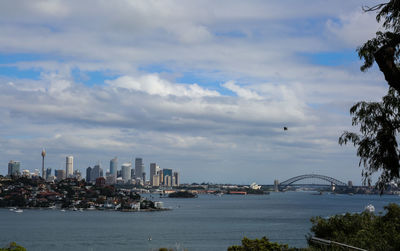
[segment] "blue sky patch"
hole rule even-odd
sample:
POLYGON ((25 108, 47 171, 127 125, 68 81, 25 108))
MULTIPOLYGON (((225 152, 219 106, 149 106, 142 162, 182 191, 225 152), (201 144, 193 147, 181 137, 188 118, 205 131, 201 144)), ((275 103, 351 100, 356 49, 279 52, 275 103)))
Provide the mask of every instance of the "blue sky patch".
POLYGON ((81 71, 77 68, 75 68, 71 70, 71 74, 73 77, 75 82, 79 82, 84 84, 87 86, 104 85, 104 81, 107 80, 111 80, 115 79, 119 77, 120 76, 107 71, 81 71))
POLYGON ((0 64, 0 74, 1 76, 5 76, 10 78, 29 79, 37 80, 40 79, 40 72, 41 71, 32 69, 22 70, 17 67, 13 66, 1 66, 0 64))
POLYGON ((345 50, 347 51, 331 52, 309 53, 301 53, 300 56, 304 58, 311 63, 316 65, 331 66, 339 66, 348 65, 359 60, 359 58, 356 51, 354 50, 345 50))

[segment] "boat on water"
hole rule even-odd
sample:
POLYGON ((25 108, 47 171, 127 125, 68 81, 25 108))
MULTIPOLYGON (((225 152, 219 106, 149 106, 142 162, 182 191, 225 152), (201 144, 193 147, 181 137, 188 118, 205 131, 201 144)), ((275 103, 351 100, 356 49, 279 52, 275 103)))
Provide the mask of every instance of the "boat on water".
POLYGON ((16 213, 22 213, 24 211, 22 209, 18 209, 13 211, 16 213))
POLYGON ((375 208, 372 204, 368 204, 365 208, 364 211, 371 212, 369 213, 374 213, 375 212, 375 208))
POLYGON ((59 211, 63 212, 67 212, 66 211, 65 209, 63 209, 59 211))

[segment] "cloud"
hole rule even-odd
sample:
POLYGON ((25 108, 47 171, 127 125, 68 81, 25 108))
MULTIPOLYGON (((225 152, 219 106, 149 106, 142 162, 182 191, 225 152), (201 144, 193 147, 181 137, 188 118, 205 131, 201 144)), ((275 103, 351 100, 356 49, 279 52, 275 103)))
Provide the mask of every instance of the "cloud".
POLYGON ((212 97, 220 96, 218 92, 205 89, 196 84, 182 85, 184 84, 173 84, 166 80, 162 79, 156 74, 152 74, 148 75, 142 76, 136 79, 132 77, 126 76, 120 77, 114 80, 109 80, 105 82, 112 88, 123 88, 129 90, 144 92, 151 95, 168 96, 170 95, 180 97, 198 98, 207 96, 212 97))
POLYGON ((243 88, 237 85, 232 81, 230 81, 223 84, 221 85, 224 87, 232 91, 238 95, 238 96, 247 99, 251 99, 260 100, 263 98, 260 96, 255 92, 254 91, 243 88))
MULTIPOLYGON (((247 182, 272 183, 275 178, 312 171, 335 175, 339 170, 359 178, 359 169, 348 171, 348 166, 358 166, 353 148, 341 148, 336 144, 338 135, 345 129, 351 129, 351 121, 347 111, 350 105, 359 100, 378 100, 386 91, 387 87, 378 69, 372 69, 366 75, 359 72, 359 62, 355 61, 332 67, 306 61, 298 55, 350 51, 374 34, 377 27, 372 14, 360 13, 361 4, 355 1, 320 1, 316 0, 266 1, 205 1, 191 2, 179 0, 153 1, 97 1, 93 9, 93 2, 73 0, 69 1, 20 1, 0 1, 0 51, 2 58, 0 67, 16 69, 16 74, 5 70, 0 77, 0 151, 8 154, 0 156, 0 162, 5 163, 11 158, 19 159, 28 169, 34 169, 40 162, 41 147, 47 147, 49 165, 54 168, 63 167, 66 154, 73 154, 80 169, 99 161, 106 165, 115 154, 125 162, 137 156, 181 171, 185 181, 247 182), (104 75, 90 84, 84 82, 93 71, 104 75), (31 70, 37 73, 35 79, 17 74, 31 70), (289 131, 283 131, 283 126, 289 127, 289 131), (88 76, 78 79, 76 75, 88 76)), ((377 1, 367 1, 362 4, 372 5, 377 1)))
POLYGON ((326 27, 328 31, 334 35, 336 41, 338 41, 354 48, 361 45, 368 40, 375 36, 375 33, 379 30, 381 25, 377 23, 375 18, 376 14, 372 12, 365 13, 360 10, 340 15, 338 19, 336 20, 329 19, 326 23, 326 27))

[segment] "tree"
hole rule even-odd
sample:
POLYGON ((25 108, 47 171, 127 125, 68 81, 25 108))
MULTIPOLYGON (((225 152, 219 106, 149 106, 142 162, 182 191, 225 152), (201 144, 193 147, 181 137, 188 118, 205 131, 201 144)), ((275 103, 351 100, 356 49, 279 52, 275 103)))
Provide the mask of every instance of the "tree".
POLYGON ((389 182, 399 178, 400 158, 397 140, 397 135, 400 131, 400 116, 399 112, 400 104, 400 97, 398 92, 391 88, 386 96, 384 97, 382 102, 357 102, 350 110, 352 117, 352 126, 360 126, 361 135, 351 132, 344 132, 339 139, 339 144, 345 144, 351 141, 354 145, 358 147, 357 154, 360 158, 359 165, 364 167, 362 174, 365 183, 371 184, 371 175, 376 172, 382 171, 377 183, 378 188, 382 191, 389 182))
POLYGON ((274 242, 270 242, 267 237, 263 237, 260 239, 254 239, 254 240, 244 237, 242 241, 242 245, 238 246, 239 245, 230 246, 227 251, 277 251, 292 250, 296 250, 293 248, 289 248, 287 244, 281 244, 274 242))
MULTIPOLYGON (((348 213, 344 215, 336 215, 327 219, 320 217, 311 218, 312 225, 311 231, 316 237, 346 244, 373 251, 374 250, 396 251, 400 249, 400 207, 396 204, 392 203, 385 207, 386 213, 385 215, 378 215, 368 212, 364 212, 360 214, 352 214, 348 213)), ((309 237, 308 241, 311 248, 312 247, 318 248, 317 244, 311 242, 309 237)))
POLYGON ((26 249, 25 248, 21 246, 16 244, 15 242, 11 242, 8 246, 4 248, 0 248, 0 251, 26 251, 26 249))
POLYGON ((378 22, 383 21, 384 32, 378 31, 375 38, 369 40, 357 49, 360 58, 364 60, 364 63, 361 67, 361 71, 365 71, 371 67, 375 61, 383 73, 388 84, 393 88, 400 92, 400 79, 399 60, 400 50, 399 46, 400 42, 400 0, 391 0, 391 1, 371 7, 366 7, 363 9, 367 12, 374 11, 378 12, 376 19, 378 22))
POLYGON ((353 126, 360 126, 361 135, 350 132, 344 132, 339 139, 339 144, 343 145, 352 142, 354 146, 358 147, 357 154, 360 158, 359 165, 364 167, 362 174, 365 183, 371 184, 371 175, 376 172, 382 172, 376 185, 383 191, 385 185, 391 181, 399 178, 399 152, 397 140, 397 135, 399 131, 400 79, 399 59, 400 53, 400 0, 393 0, 371 7, 363 7, 365 12, 377 11, 376 21, 383 22, 382 26, 385 31, 378 31, 375 38, 369 40, 357 49, 359 57, 364 60, 361 71, 365 71, 371 67, 375 61, 378 65, 380 70, 383 74, 390 88, 388 94, 384 97, 382 102, 359 102, 350 108, 350 114, 353 116, 352 121, 353 126))

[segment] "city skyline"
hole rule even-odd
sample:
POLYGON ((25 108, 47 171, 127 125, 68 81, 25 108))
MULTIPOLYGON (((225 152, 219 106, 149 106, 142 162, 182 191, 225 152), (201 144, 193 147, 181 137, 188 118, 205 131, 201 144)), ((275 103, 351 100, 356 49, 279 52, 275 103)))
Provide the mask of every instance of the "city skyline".
MULTIPOLYGON (((128 183, 132 180, 141 180, 145 183, 146 182, 153 186, 153 176, 164 170, 154 162, 151 162, 147 169, 142 157, 135 158, 135 162, 131 161, 123 162, 118 169, 118 158, 116 155, 114 158, 110 159, 108 169, 103 166, 99 161, 94 165, 89 165, 85 168, 74 168, 74 155, 67 155, 65 158, 65 169, 59 169, 52 167, 48 167, 44 165, 44 158, 46 154, 44 147, 41 154, 42 160, 41 171, 37 168, 29 168, 21 167, 21 161, 10 160, 8 163, 8 171, 4 174, 0 173, 0 175, 6 175, 17 174, 21 175, 32 174, 38 175, 46 180, 51 176, 53 176, 50 171, 54 170, 54 178, 58 180, 68 178, 84 178, 88 181, 94 182, 99 177, 104 177, 106 180, 108 176, 113 176, 115 180, 111 183, 116 183, 117 177, 121 177, 124 183, 128 183), (152 172, 152 165, 156 165, 157 169, 154 174, 152 172), (82 173, 86 173, 85 177, 82 176, 82 173), (140 175, 136 175, 139 169, 140 175), (147 176, 150 179, 146 179, 147 176)), ((180 178, 179 173, 176 169, 172 174, 172 168, 165 168, 170 171, 169 177, 171 177, 170 184, 179 184, 180 178)), ((159 182, 157 186, 164 183, 163 177, 156 176, 159 177, 159 182)))
POLYGON ((74 163, 80 170, 99 161, 105 166, 113 156, 119 156, 122 161, 129 161, 132 156, 139 156, 146 160, 156 159, 160 166, 176 168, 185 173, 182 182, 202 182, 248 184, 255 182, 263 184, 307 173, 317 173, 351 180, 360 185, 362 178, 355 149, 351 146, 338 146, 338 139, 343 131, 353 131, 349 109, 355 103, 362 100, 377 101, 388 91, 382 74, 376 66, 363 74, 356 48, 374 35, 381 25, 376 22, 375 13, 363 13, 362 6, 374 6, 378 1, 302 1, 205 1, 193 2, 177 0, 149 1, 98 2, 95 9, 88 1, 0 1, 0 29, 2 33, 0 44, 0 112, 1 117, 0 146, 0 173, 6 173, 8 160, 21 160, 21 168, 41 169, 41 158, 37 147, 46 147, 45 165, 57 169, 65 168, 64 157, 71 153, 76 159, 74 163))

